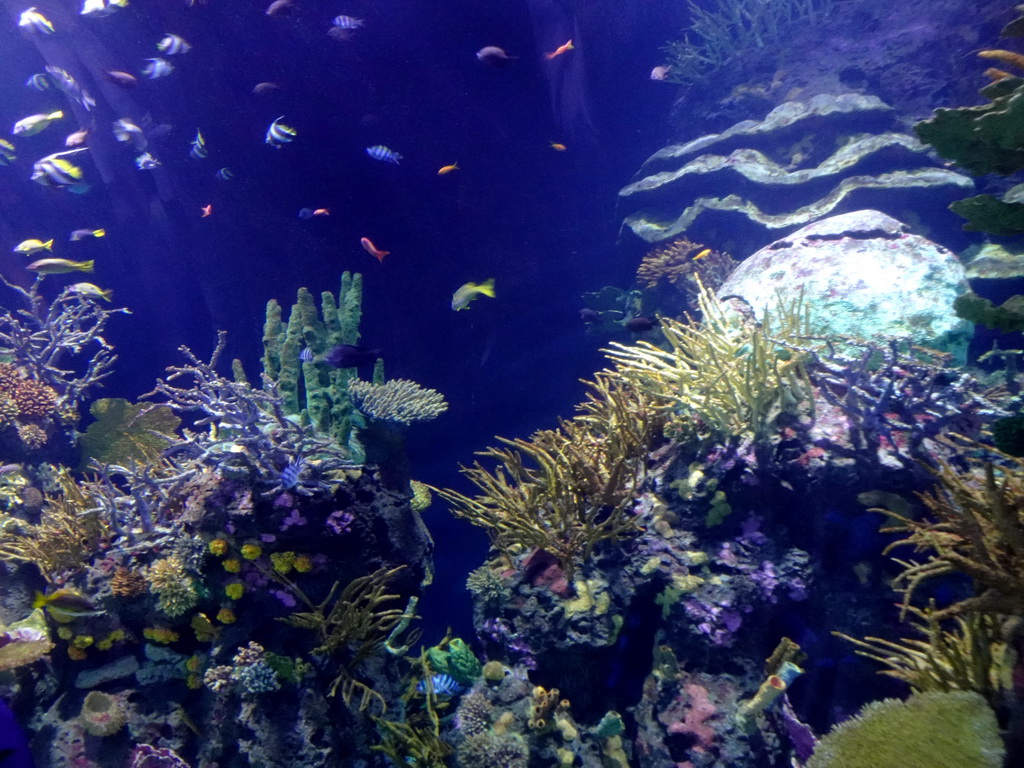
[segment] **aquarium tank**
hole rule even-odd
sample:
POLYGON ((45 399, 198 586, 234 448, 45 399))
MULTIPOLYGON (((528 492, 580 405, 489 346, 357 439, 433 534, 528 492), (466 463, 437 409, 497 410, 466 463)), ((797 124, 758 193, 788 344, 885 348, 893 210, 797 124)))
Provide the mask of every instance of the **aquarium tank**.
POLYGON ((1024 758, 1024 6, 995 0, 0 0, 0 479, 0 768, 1019 768, 1024 758))

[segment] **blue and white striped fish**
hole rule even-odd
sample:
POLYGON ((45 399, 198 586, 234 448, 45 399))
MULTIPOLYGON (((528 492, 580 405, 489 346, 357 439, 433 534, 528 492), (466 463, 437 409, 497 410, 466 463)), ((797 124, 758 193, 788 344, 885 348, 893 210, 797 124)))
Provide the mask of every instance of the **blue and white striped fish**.
POLYGON ((363 21, 346 15, 339 15, 333 19, 333 26, 345 30, 353 30, 363 27, 363 21))
POLYGON ((314 355, 312 351, 309 347, 304 347, 301 351, 298 356, 300 361, 305 363, 308 362, 312 362, 314 358, 314 355))
POLYGON ((157 45, 158 50, 167 55, 178 55, 186 53, 192 48, 184 39, 177 35, 169 32, 157 45))
POLYGON ((282 471, 280 477, 280 482, 283 489, 288 490, 292 489, 298 484, 300 476, 305 467, 304 461, 300 458, 296 458, 289 463, 282 471))
POLYGON ((206 142, 198 128, 196 136, 192 141, 191 144, 190 156, 194 159, 205 159, 208 155, 208 151, 206 148, 206 142))
POLYGON ((168 76, 174 71, 174 66, 165 59, 158 57, 145 59, 148 63, 142 70, 142 74, 149 79, 156 79, 168 76))
POLYGON ((275 148, 280 148, 281 146, 294 140, 298 132, 294 129, 280 122, 285 116, 281 116, 273 121, 267 130, 265 142, 269 145, 275 148))
MULTIPOLYGON (((458 683, 454 678, 447 674, 436 674, 431 677, 433 691, 436 695, 453 696, 461 694, 466 688, 458 683)), ((417 686, 417 690, 421 693, 426 693, 427 688, 425 680, 421 680, 417 686)))
POLYGON ((223 167, 217 171, 215 175, 216 178, 221 181, 227 181, 234 177, 234 173, 227 167, 223 167))
POLYGON ((365 149, 366 153, 372 158, 380 161, 392 163, 397 165, 403 159, 400 154, 383 145, 375 145, 365 149))

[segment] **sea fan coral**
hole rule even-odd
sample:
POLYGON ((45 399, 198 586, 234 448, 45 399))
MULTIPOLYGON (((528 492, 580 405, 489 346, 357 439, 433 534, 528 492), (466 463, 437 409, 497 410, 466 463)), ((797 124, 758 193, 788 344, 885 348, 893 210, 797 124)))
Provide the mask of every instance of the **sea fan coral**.
POLYGON ((83 727, 89 733, 95 736, 110 736, 121 730, 128 721, 128 708, 123 696, 107 694, 99 691, 92 691, 85 697, 79 717, 83 727))

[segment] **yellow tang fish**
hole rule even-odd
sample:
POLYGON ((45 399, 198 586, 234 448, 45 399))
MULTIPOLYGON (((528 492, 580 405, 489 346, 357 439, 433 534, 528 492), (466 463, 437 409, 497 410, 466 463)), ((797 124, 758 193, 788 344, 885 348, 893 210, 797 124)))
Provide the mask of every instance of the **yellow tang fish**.
POLYGON ((75 590, 68 588, 61 588, 48 595, 36 592, 33 602, 33 608, 44 608, 54 620, 60 623, 69 623, 77 618, 101 615, 106 612, 100 609, 85 596, 75 590))

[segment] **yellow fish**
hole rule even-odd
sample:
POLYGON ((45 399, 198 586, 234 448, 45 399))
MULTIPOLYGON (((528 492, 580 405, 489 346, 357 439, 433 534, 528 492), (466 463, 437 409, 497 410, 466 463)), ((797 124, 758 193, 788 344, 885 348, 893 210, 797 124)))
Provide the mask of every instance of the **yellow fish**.
POLYGON ((60 623, 69 623, 77 618, 101 615, 106 612, 100 609, 85 596, 75 590, 68 588, 63 588, 55 591, 48 596, 36 591, 33 603, 33 608, 44 608, 54 620, 60 623))
POLYGON ((12 252, 28 255, 44 250, 51 251, 54 242, 53 238, 45 242, 38 239, 27 239, 16 246, 12 252))
POLYGON ((80 261, 72 261, 67 259, 57 258, 47 258, 38 260, 28 265, 27 269, 43 274, 59 274, 75 271, 90 272, 94 272, 94 260, 80 261))
POLYGON ((561 143, 550 141, 549 144, 551 148, 559 152, 563 152, 567 150, 567 146, 561 143))
POLYGON ((706 248, 694 256, 692 260, 697 261, 702 259, 706 257, 712 253, 712 249, 706 248))
POLYGON ((102 289, 94 284, 86 282, 80 282, 70 286, 68 289, 83 296, 96 297, 108 302, 112 301, 113 289, 102 289))
POLYGON ((480 285, 473 282, 468 282, 461 286, 454 292, 451 305, 453 310, 457 311, 468 308, 469 304, 479 295, 484 295, 493 298, 495 297, 494 280, 492 277, 480 285))
POLYGON ((443 166, 437 172, 438 176, 445 175, 455 170, 459 169, 457 162, 452 164, 443 166))
POLYGON ((30 136, 39 133, 52 123, 63 118, 65 114, 60 109, 47 114, 38 114, 27 117, 15 123, 12 130, 12 135, 19 135, 30 136))

